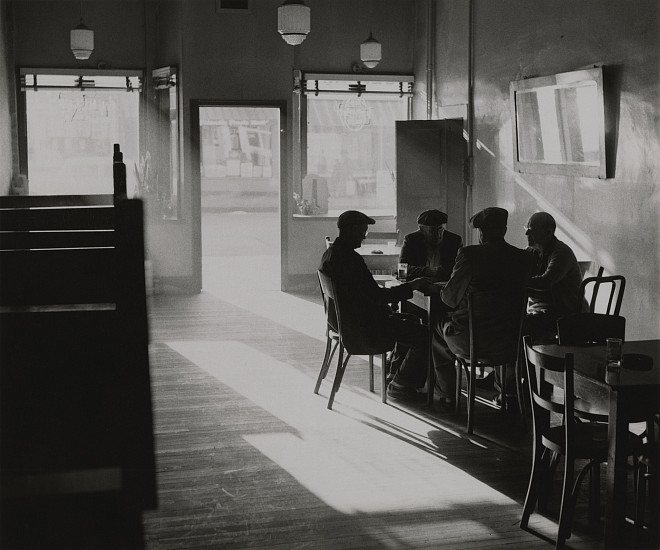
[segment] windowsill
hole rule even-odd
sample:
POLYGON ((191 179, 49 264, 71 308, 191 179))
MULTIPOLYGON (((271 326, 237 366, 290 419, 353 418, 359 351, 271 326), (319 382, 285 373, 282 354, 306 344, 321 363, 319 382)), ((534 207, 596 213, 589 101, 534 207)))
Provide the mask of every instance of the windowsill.
MULTIPOLYGON (((293 214, 293 218, 301 220, 336 220, 344 210, 330 210, 325 214, 313 214, 311 215, 293 214)), ((360 211, 368 216, 378 220, 393 220, 397 217, 391 211, 382 209, 361 209, 360 211)))

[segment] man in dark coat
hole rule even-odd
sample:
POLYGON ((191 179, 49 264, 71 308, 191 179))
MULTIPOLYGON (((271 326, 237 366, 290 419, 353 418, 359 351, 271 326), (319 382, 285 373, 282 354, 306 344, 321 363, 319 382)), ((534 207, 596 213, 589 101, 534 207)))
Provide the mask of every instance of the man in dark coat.
POLYGON ((446 230, 447 214, 438 210, 433 209, 422 212, 418 217, 417 221, 419 229, 405 236, 400 255, 399 262, 408 264, 408 276, 413 278, 418 277, 430 277, 437 281, 445 281, 449 279, 453 268, 457 252, 462 245, 462 241, 460 236, 446 230))
POLYGON ((419 278, 391 288, 383 288, 377 284, 361 256, 354 250, 360 247, 368 231, 368 226, 375 223, 373 219, 358 211, 350 210, 340 214, 337 223, 339 235, 323 255, 319 269, 332 278, 337 291, 343 297, 342 320, 342 330, 349 330, 368 345, 376 345, 384 339, 403 343, 410 348, 396 376, 388 388, 388 396, 393 398, 412 399, 424 397, 417 391, 425 385, 428 341, 427 329, 415 320, 397 316, 388 304, 400 302, 411 297, 414 289, 430 291, 432 284, 431 279, 419 278))
MULTIPOLYGON (((469 357, 470 340, 467 297, 470 292, 484 290, 500 290, 504 293, 523 291, 528 281, 531 269, 531 255, 525 251, 509 244, 505 241, 508 213, 504 208, 490 207, 475 214, 469 222, 479 231, 479 245, 465 246, 458 252, 452 275, 440 292, 441 299, 450 311, 441 317, 435 329, 433 344, 433 358, 436 377, 434 393, 442 406, 453 407, 455 391, 455 372, 454 363, 456 355, 469 357)), ((487 354, 497 354, 502 342, 508 340, 496 323, 492 330, 480 335, 481 350, 487 354)))
POLYGON ((579 290, 582 280, 582 275, 575 255, 569 246, 555 237, 556 223, 553 217, 547 212, 536 212, 529 218, 526 228, 529 250, 534 258, 532 276, 529 282, 529 303, 525 329, 526 333, 539 338, 546 338, 552 341, 556 334, 557 318, 579 312, 578 301, 579 290))

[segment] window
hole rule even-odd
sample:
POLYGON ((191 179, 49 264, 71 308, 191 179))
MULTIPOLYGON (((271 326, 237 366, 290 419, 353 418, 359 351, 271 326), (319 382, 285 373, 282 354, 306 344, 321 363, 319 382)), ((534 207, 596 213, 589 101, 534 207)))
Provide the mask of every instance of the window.
POLYGON ((320 75, 306 74, 303 86, 306 102, 305 153, 303 162, 305 175, 315 174, 327 189, 328 199, 328 214, 333 215, 347 209, 358 209, 368 213, 380 215, 396 215, 395 120, 408 120, 412 87, 412 77, 361 75, 359 82, 354 75, 320 75))
POLYGON ((22 171, 27 171, 30 195, 72 194, 113 194, 112 156, 114 143, 120 144, 127 170, 127 189, 130 195, 135 188, 135 178, 132 168, 139 151, 139 109, 141 73, 116 71, 102 75, 88 71, 45 70, 21 69, 21 87, 24 94, 26 118, 25 147, 28 156, 23 159, 22 171))

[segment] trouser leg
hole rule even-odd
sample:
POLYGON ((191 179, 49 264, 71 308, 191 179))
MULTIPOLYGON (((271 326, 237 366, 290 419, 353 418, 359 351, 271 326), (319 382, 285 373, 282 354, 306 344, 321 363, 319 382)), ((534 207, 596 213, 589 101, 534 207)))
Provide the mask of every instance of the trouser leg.
POLYGON ((435 377, 434 396, 436 396, 453 399, 455 395, 456 378, 455 363, 456 356, 450 348, 451 340, 457 340, 456 336, 447 335, 443 329, 441 321, 434 328, 432 347, 433 360, 435 373, 435 377))
POLYGON ((406 354, 398 369, 393 381, 398 385, 416 389, 421 387, 425 384, 428 356, 428 339, 427 328, 417 320, 408 318, 391 317, 388 326, 391 336, 397 341, 397 346, 401 345, 401 349, 407 348, 406 354))
MULTIPOLYGON (((391 378, 395 376, 403 363, 411 347, 412 346, 406 344, 401 341, 397 341, 395 347, 390 356, 389 374, 391 378)), ((393 316, 394 319, 404 319, 417 324, 421 324, 421 319, 416 315, 409 313, 395 313, 393 316)))

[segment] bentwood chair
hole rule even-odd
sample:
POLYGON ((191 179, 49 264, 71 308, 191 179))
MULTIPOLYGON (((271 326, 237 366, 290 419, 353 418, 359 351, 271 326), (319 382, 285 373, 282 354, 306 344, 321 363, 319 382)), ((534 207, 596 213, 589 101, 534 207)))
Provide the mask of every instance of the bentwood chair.
POLYGON ((502 393, 502 412, 507 408, 506 397, 507 393, 506 382, 508 369, 514 369, 516 374, 516 391, 521 418, 524 418, 522 387, 522 380, 519 361, 523 322, 526 308, 527 296, 525 291, 504 292, 499 291, 479 291, 471 292, 468 297, 468 310, 470 333, 470 356, 457 356, 456 369, 456 390, 455 394, 456 412, 460 412, 460 402, 462 391, 462 372, 466 371, 467 381, 467 433, 473 433, 476 395, 476 373, 478 367, 490 366, 501 369, 502 393))
MULTIPOLYGON (((381 355, 381 401, 386 404, 387 353, 394 349, 395 341, 384 335, 378 333, 366 334, 368 327, 359 328, 358 324, 352 322, 350 309, 343 304, 341 291, 336 286, 331 277, 319 270, 317 272, 326 311, 328 327, 333 322, 332 311, 336 320, 336 332, 338 339, 339 354, 336 373, 328 403, 328 409, 332 409, 335 396, 340 387, 347 364, 352 355, 367 355, 369 359, 369 377, 370 391, 374 392, 374 355, 381 355)), ((325 358, 318 376, 314 392, 318 394, 322 380, 326 377, 332 357, 329 353, 327 344, 325 358)))
POLYGON ((589 312, 595 313, 597 309, 602 313, 609 315, 619 315, 626 284, 625 277, 618 275, 604 276, 604 267, 600 267, 597 275, 593 277, 588 277, 583 280, 579 289, 578 308, 577 312, 583 312, 586 305, 589 312), (587 299, 588 293, 590 297, 587 299))
POLYGON ((562 548, 566 539, 571 535, 572 518, 580 485, 586 473, 591 472, 590 508, 598 497, 599 464, 607 461, 608 443, 607 423, 579 422, 575 419, 574 401, 573 354, 568 353, 562 358, 547 355, 533 349, 530 336, 524 336, 524 346, 534 429, 532 469, 520 524, 522 530, 527 528, 530 516, 539 501, 540 492, 548 489, 542 485, 551 481, 553 471, 559 456, 564 456, 564 473, 556 548, 562 548), (545 378, 546 370, 563 374, 563 392, 552 392, 545 378), (574 480, 575 462, 578 458, 588 460, 574 480), (562 420, 559 425, 550 425, 550 413, 559 414, 562 420))

